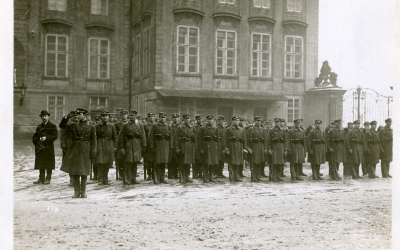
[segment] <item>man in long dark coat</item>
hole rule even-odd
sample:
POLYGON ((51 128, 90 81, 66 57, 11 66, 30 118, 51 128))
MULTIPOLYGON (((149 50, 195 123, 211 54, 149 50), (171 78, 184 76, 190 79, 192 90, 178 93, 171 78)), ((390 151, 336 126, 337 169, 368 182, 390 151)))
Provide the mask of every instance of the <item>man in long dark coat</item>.
POLYGON ((262 118, 261 116, 254 117, 255 123, 253 127, 249 129, 246 135, 248 142, 247 144, 249 148, 250 159, 251 163, 250 162, 251 172, 251 181, 254 182, 261 181, 260 177, 260 173, 263 172, 264 165, 266 161, 266 156, 268 155, 267 150, 267 131, 261 126, 262 118))
POLYGON ((393 161, 393 131, 391 127, 392 122, 391 118, 389 118, 385 120, 386 126, 381 130, 380 135, 381 144, 383 149, 383 151, 381 155, 381 165, 382 177, 385 178, 391 178, 393 177, 389 174, 390 162, 393 161))
MULTIPOLYGON (((64 160, 64 158, 69 147, 71 146, 72 142, 72 138, 69 132, 68 133, 66 129, 61 129, 60 132, 60 145, 62 149, 62 153, 63 155, 62 160, 64 160)), ((71 122, 73 119, 76 123, 76 115, 75 111, 72 111, 66 116, 71 117, 71 122)), ((73 177, 70 173, 69 178, 70 176, 70 183, 67 185, 69 186, 73 186, 73 177)), ((94 171, 95 175, 95 178, 97 178, 97 173, 98 172, 94 171)))
POLYGON ((183 114, 183 123, 179 126, 174 135, 174 147, 177 157, 178 164, 180 173, 179 172, 180 179, 180 183, 184 183, 187 182, 192 183, 192 181, 189 177, 190 173, 190 165, 195 164, 195 152, 197 149, 197 139, 193 127, 190 122, 190 114, 183 114))
MULTIPOLYGON (((202 178, 202 174, 203 160, 201 157, 200 151, 198 149, 195 153, 195 162, 192 166, 192 175, 193 179, 195 179, 202 178)), ((202 117, 202 115, 201 114, 197 114, 195 117, 195 122, 194 131, 196 135, 197 139, 198 142, 199 140, 198 135, 202 126, 203 126, 202 117)))
POLYGON ((380 155, 383 150, 378 132, 376 130, 377 126, 377 122, 373 120, 370 124, 371 128, 366 132, 365 133, 365 141, 367 152, 367 156, 363 159, 365 159, 365 164, 367 165, 369 178, 378 178, 375 173, 376 168, 376 164, 378 164, 380 159, 380 155))
POLYGON ((123 158, 125 169, 123 184, 126 185, 136 184, 140 183, 136 180, 137 168, 137 163, 141 161, 143 149, 147 148, 147 142, 143 125, 136 121, 136 111, 132 111, 129 115, 129 121, 123 124, 120 132, 118 138, 118 148, 123 158))
POLYGON ((220 139, 219 137, 219 139, 221 143, 221 147, 219 149, 218 165, 216 168, 215 173, 214 173, 217 178, 225 178, 227 177, 223 175, 224 163, 224 154, 223 152, 224 148, 222 147, 222 143, 223 139, 226 129, 223 124, 225 119, 226 118, 222 115, 218 115, 217 122, 217 127, 220 139))
POLYGON ((98 166, 99 171, 98 176, 98 185, 109 185, 108 175, 109 169, 112 165, 112 164, 115 159, 115 153, 117 146, 117 135, 114 124, 109 122, 109 111, 105 111, 101 113, 101 117, 102 121, 96 125, 95 130, 96 128, 97 146, 97 153, 96 157, 94 161, 98 166))
POLYGON ((287 150, 288 150, 286 142, 286 134, 281 127, 281 118, 275 118, 274 120, 275 124, 274 128, 270 129, 267 139, 267 148, 268 152, 271 156, 272 174, 270 171, 271 181, 282 181, 281 176, 281 169, 286 162, 285 158, 287 155, 287 150))
MULTIPOLYGON (((346 147, 346 155, 344 163, 343 162, 344 168, 344 175, 351 175, 351 172, 352 166, 350 162, 351 162, 351 157, 346 147)), ((347 127, 348 128, 344 128, 344 136, 346 137, 348 132, 352 130, 353 128, 353 124, 352 122, 348 122, 347 127)))
MULTIPOLYGON (((178 179, 178 173, 179 169, 178 164, 176 153, 172 151, 172 153, 170 161, 168 164, 168 179, 178 179)), ((174 135, 178 129, 180 125, 179 122, 179 114, 175 113, 172 116, 172 121, 171 125, 172 135, 174 138, 174 135)))
POLYGON ((325 146, 326 141, 325 134, 322 130, 321 127, 322 121, 318 119, 318 120, 315 121, 315 129, 311 130, 307 137, 307 144, 309 157, 311 158, 311 163, 313 168, 313 180, 320 180, 322 179, 319 174, 320 172, 320 165, 325 163, 326 161, 326 144, 325 146))
POLYGON ((68 149, 60 170, 73 175, 74 181, 74 194, 71 198, 80 198, 78 197, 87 198, 86 191, 87 176, 90 175, 91 169, 91 159, 94 159, 96 155, 96 134, 95 127, 87 123, 85 114, 87 113, 87 110, 83 108, 78 108, 76 112, 77 114, 78 122, 68 123, 70 117, 67 116, 63 118, 59 125, 60 128, 65 129, 71 134, 72 139, 72 145, 68 149))
POLYGON ((348 132, 345 138, 345 142, 346 148, 348 152, 348 157, 350 158, 348 162, 350 164, 351 168, 352 179, 357 179, 361 178, 359 174, 359 167, 363 162, 363 158, 364 150, 366 149, 365 145, 364 134, 361 130, 360 127, 360 121, 358 120, 353 122, 354 126, 354 128, 348 132))
MULTIPOLYGON (((124 176, 125 172, 125 156, 122 155, 119 149, 116 153, 116 158, 115 163, 116 161, 116 167, 118 170, 118 174, 119 174, 118 178, 119 180, 121 176, 122 181, 123 180, 125 180, 124 176)), ((119 134, 122 128, 123 124, 127 123, 128 121, 128 116, 129 112, 125 109, 120 111, 120 120, 114 124, 117 136, 119 136, 119 134)))
POLYGON ((167 124, 166 119, 166 113, 160 111, 159 118, 158 122, 152 125, 148 137, 148 145, 154 156, 155 169, 154 170, 154 184, 164 183, 169 184, 165 179, 165 171, 166 165, 169 161, 169 156, 171 155, 173 148, 173 140, 171 127, 167 124))
POLYGON ((305 135, 305 131, 300 128, 301 120, 299 119, 294 120, 295 127, 288 131, 286 143, 289 150, 288 157, 290 164, 291 180, 304 180, 300 178, 302 164, 305 163, 306 145, 305 135))
POLYGON ((214 182, 212 177, 214 170, 218 164, 219 156, 219 150, 221 146, 220 143, 220 137, 218 132, 218 128, 214 124, 214 115, 207 115, 206 118, 207 121, 205 125, 201 127, 198 137, 198 146, 201 156, 203 160, 203 183, 214 182))
POLYGON ((42 110, 40 116, 42 123, 37 126, 35 134, 33 136, 32 140, 35 147, 35 164, 34 169, 39 171, 39 179, 32 184, 38 184, 42 183, 46 185, 50 184, 52 172, 55 168, 54 142, 57 138, 57 128, 54 124, 49 121, 50 113, 46 110, 42 110), (47 177, 45 175, 47 171, 47 177))
MULTIPOLYGON (((369 161, 368 163, 369 153, 370 153, 367 149, 364 153, 364 159, 362 165, 362 170, 363 176, 369 174, 369 161)), ((366 137, 370 130, 370 123, 366 121, 365 123, 364 121, 364 128, 360 130, 364 131, 363 132, 365 137, 366 137)), ((367 144, 367 141, 366 142, 367 144)), ((367 148, 368 150, 368 147, 367 148)), ((379 160, 379 157, 378 158, 379 160)))
POLYGON ((340 129, 341 121, 342 120, 338 119, 334 121, 335 123, 335 127, 331 130, 328 133, 326 140, 327 145, 327 149, 330 153, 331 154, 330 159, 332 167, 332 173, 331 178, 334 180, 338 180, 340 177, 338 173, 340 163, 344 163, 345 161, 346 154, 345 147, 345 135, 344 131, 340 129))
MULTIPOLYGON (((281 129, 282 129, 284 134, 284 138, 288 137, 287 136, 288 130, 289 132, 289 127, 287 125, 287 121, 286 123, 285 119, 281 119, 281 129)), ((279 171, 278 172, 280 173, 280 177, 286 177, 286 175, 284 173, 284 169, 285 165, 288 160, 289 154, 289 152, 287 152, 287 154, 288 155, 284 156, 284 159, 285 163, 279 167, 279 171)))
MULTIPOLYGON (((153 153, 150 149, 148 144, 147 143, 147 148, 143 158, 144 163, 144 169, 146 169, 147 178, 145 175, 144 177, 145 181, 147 179, 153 179, 154 173, 154 157, 153 153)), ((155 123, 155 114, 151 112, 150 111, 147 115, 146 123, 143 125, 145 132, 147 141, 148 141, 148 137, 150 130, 151 126, 155 123)))

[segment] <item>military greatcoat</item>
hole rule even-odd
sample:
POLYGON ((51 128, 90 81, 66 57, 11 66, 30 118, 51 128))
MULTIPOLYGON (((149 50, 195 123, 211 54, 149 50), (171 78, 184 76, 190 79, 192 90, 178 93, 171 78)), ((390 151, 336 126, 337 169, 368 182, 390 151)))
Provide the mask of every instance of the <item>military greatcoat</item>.
POLYGON ((142 157, 142 148, 146 148, 147 142, 143 126, 141 124, 129 121, 129 122, 123 124, 120 132, 118 138, 118 150, 125 149, 125 162, 139 162, 142 157))
POLYGON ((307 147, 311 163, 316 164, 318 165, 323 164, 326 162, 326 157, 325 159, 326 153, 326 142, 325 133, 318 128, 314 128, 316 129, 310 131, 307 137, 307 147))
POLYGON ((117 146, 117 134, 115 129, 114 124, 107 122, 106 123, 100 122, 95 127, 96 131, 97 143, 97 153, 96 157, 94 161, 95 164, 101 164, 112 163, 115 159, 115 155, 114 150, 117 146))
POLYGON ((220 144, 218 160, 220 161, 224 161, 225 159, 224 153, 223 152, 224 148, 222 144, 223 144, 223 139, 226 131, 226 127, 225 129, 220 123, 217 127, 219 136, 220 144))
POLYGON ((199 132, 198 137, 198 148, 201 153, 203 153, 202 155, 203 163, 209 165, 214 165, 218 164, 219 158, 219 148, 221 147, 220 142, 219 135, 217 127, 207 124, 203 126, 202 126, 199 132))
POLYGON ((271 150, 272 152, 272 158, 271 162, 274 166, 275 165, 285 164, 286 162, 284 158, 284 153, 289 148, 287 148, 285 131, 278 127, 273 127, 275 128, 270 129, 267 138, 267 150, 271 150))
POLYGON ((160 121, 151 126, 148 138, 148 145, 151 150, 154 149, 155 151, 155 155, 154 160, 156 164, 169 163, 169 151, 173 149, 173 143, 172 130, 170 126, 165 122, 160 121))
POLYGON ((96 154, 96 147, 97 143, 96 136, 95 127, 87 123, 82 121, 78 123, 73 122, 68 124, 68 118, 64 117, 60 123, 59 127, 67 130, 68 136, 71 136, 71 144, 67 151, 62 163, 61 170, 67 173, 74 175, 90 175, 91 169, 91 159, 89 158, 94 158, 96 154))
POLYGON ((189 125, 185 123, 180 126, 179 126, 174 135, 174 149, 177 150, 179 149, 179 153, 180 161, 181 164, 191 164, 195 163, 195 152, 197 149, 197 141, 196 136, 194 132, 193 128, 189 123, 189 125))
POLYGON ((154 156, 151 151, 149 147, 148 138, 149 140, 148 136, 150 131, 150 129, 153 124, 152 122, 148 122, 143 125, 143 127, 145 132, 147 143, 147 150, 144 156, 147 162, 148 161, 153 162, 154 160, 154 156))
POLYGON ((332 128, 334 129, 330 130, 328 134, 326 139, 327 145, 327 150, 334 150, 331 154, 331 158, 330 159, 332 164, 339 164, 345 162, 346 162, 345 138, 345 134, 344 131, 337 128, 332 128))
POLYGON ((363 155, 365 146, 364 133, 358 128, 354 128, 348 132, 345 138, 345 142, 346 148, 348 152, 348 157, 350 157, 347 162, 347 163, 352 164, 359 164, 363 163, 363 155), (352 150, 352 153, 349 152, 352 150))
POLYGON ((55 125, 49 121, 45 124, 41 124, 37 126, 35 134, 33 136, 32 140, 35 147, 35 164, 34 169, 43 170, 50 170, 55 169, 54 141, 57 139, 58 134, 56 125, 55 125), (39 138, 46 136, 46 140, 41 142, 39 138))
POLYGON ((287 132, 287 138, 286 142, 287 146, 286 146, 289 150, 289 162, 296 164, 300 164, 305 163, 306 144, 305 135, 305 131, 295 127, 287 132))
POLYGON ((227 129, 224 137, 224 141, 223 144, 226 149, 227 147, 229 151, 229 155, 227 158, 229 164, 238 165, 242 165, 244 161, 243 150, 248 148, 247 147, 247 142, 245 133, 243 128, 239 126, 233 125, 228 128, 227 129))
POLYGON ((383 149, 383 153, 381 155, 381 160, 390 162, 393 161, 393 130, 389 126, 385 126, 384 129, 381 130, 379 135, 380 137, 381 144, 383 149))
POLYGON ((253 127, 248 130, 247 138, 249 147, 252 151, 252 163, 255 164, 260 164, 265 162, 266 160, 266 156, 264 152, 266 150, 267 146, 267 130, 260 126, 256 124, 253 127))
POLYGON ((379 135, 377 131, 371 128, 365 133, 365 140, 366 148, 368 151, 367 157, 365 159, 367 164, 378 164, 380 159, 380 152, 384 149, 382 149, 380 140, 379 135))

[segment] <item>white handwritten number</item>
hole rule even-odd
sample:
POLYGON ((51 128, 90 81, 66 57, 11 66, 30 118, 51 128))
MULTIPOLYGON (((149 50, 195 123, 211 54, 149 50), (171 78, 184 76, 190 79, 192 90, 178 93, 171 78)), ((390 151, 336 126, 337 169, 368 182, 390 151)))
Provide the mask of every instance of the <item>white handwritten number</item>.
POLYGON ((53 206, 47 206, 47 211, 50 212, 59 212, 58 208, 53 206))

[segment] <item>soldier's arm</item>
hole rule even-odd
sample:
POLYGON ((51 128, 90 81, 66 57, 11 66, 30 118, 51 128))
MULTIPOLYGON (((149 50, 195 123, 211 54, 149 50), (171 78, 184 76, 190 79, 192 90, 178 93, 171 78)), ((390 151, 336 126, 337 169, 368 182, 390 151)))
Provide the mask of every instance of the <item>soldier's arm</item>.
POLYGON ((146 139, 144 128, 142 124, 139 125, 140 127, 142 138, 141 137, 142 144, 142 148, 146 148, 147 146, 147 137, 146 139))
POLYGON ((120 133, 119 133, 117 142, 118 146, 119 151, 120 149, 124 149, 124 141, 126 126, 128 126, 124 124, 121 129, 120 133))
POLYGON ((118 148, 117 147, 118 140, 116 130, 114 124, 110 124, 113 126, 111 126, 112 130, 112 139, 114 143, 114 148, 118 148))
POLYGON ((348 132, 347 133, 345 137, 345 146, 348 152, 349 151, 351 150, 350 142, 351 134, 352 132, 350 131, 348 132))
POLYGON ((197 147, 199 151, 205 150, 203 148, 203 137, 204 131, 203 133, 204 128, 202 126, 199 130, 198 134, 197 135, 197 147))
POLYGON ((273 129, 270 129, 267 134, 267 148, 265 149, 270 150, 272 150, 271 143, 271 138, 272 134, 271 136, 272 130, 273 129))
POLYGON ((244 149, 248 149, 247 145, 249 145, 247 143, 246 132, 243 128, 243 140, 244 138, 243 143, 243 147, 244 149))
POLYGON ((307 151, 310 152, 312 151, 311 144, 311 138, 313 137, 313 133, 311 130, 308 134, 308 135, 306 139, 306 141, 307 151))
POLYGON ((51 125, 47 130, 48 133, 46 133, 46 139, 47 143, 53 143, 58 137, 58 133, 56 125, 52 124, 51 125))
POLYGON ((175 151, 179 150, 179 139, 180 129, 181 129, 179 125, 174 134, 174 147, 175 151))
POLYGON ((69 120, 70 119, 66 116, 64 116, 61 121, 59 125, 60 128, 63 129, 67 129, 67 124, 69 120))
POLYGON ((170 136, 169 141, 169 146, 170 150, 173 150, 174 148, 174 143, 173 132, 172 127, 170 124, 168 127, 170 136))
POLYGON ((151 128, 150 128, 147 140, 149 149, 154 149, 154 136, 155 128, 155 124, 151 125, 151 128))
POLYGON ((90 157, 93 158, 96 156, 97 144, 96 135, 96 131, 94 126, 92 125, 90 125, 91 129, 90 140, 90 157))
POLYGON ((285 140, 284 150, 287 151, 291 150, 290 149, 291 139, 291 131, 288 131, 286 134, 285 131, 283 131, 284 136, 285 140))

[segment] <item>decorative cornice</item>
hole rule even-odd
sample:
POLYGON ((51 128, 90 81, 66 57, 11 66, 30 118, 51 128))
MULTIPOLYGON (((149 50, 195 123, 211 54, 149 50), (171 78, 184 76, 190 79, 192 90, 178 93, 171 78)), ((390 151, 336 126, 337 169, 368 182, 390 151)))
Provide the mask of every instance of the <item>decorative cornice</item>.
POLYGON ((200 15, 202 17, 204 17, 205 13, 199 10, 192 8, 178 8, 173 11, 174 14, 183 13, 190 13, 200 15))
POLYGON ((53 18, 51 19, 46 19, 41 21, 42 25, 43 24, 58 23, 61 24, 71 27, 72 27, 73 23, 62 19, 53 18))
POLYGON ((107 29, 114 31, 114 27, 110 25, 102 23, 96 22, 92 22, 85 24, 85 26, 86 28, 99 27, 107 29))
POLYGON ((221 17, 230 17, 236 19, 240 21, 242 17, 239 15, 232 13, 222 12, 218 12, 214 14, 213 15, 214 18, 221 17))
POLYGON ((249 17, 248 20, 249 22, 258 21, 262 21, 274 24, 276 23, 276 20, 273 19, 268 17, 262 16, 251 16, 253 17, 249 17))
POLYGON ((140 20, 142 20, 146 17, 149 16, 147 17, 151 17, 151 13, 149 12, 146 12, 142 13, 142 14, 140 18, 140 20))
POLYGON ((141 25, 142 22, 139 20, 134 20, 132 23, 132 27, 134 27, 136 25, 141 25))
POLYGON ((291 24, 298 25, 306 27, 308 26, 308 24, 304 22, 296 20, 285 20, 287 21, 283 21, 282 24, 283 25, 289 25, 291 24))

